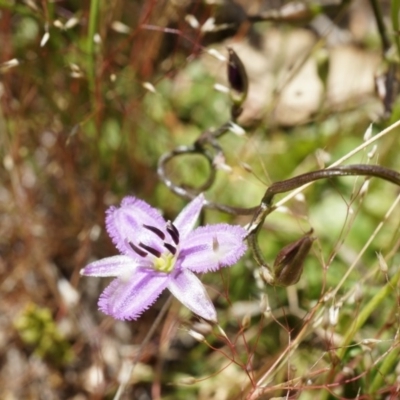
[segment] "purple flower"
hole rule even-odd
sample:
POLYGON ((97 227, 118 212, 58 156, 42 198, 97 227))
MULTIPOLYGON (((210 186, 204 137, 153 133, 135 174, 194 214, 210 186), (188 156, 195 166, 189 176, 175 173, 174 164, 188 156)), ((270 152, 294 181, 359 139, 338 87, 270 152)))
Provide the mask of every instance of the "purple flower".
POLYGON ((224 224, 209 225, 193 229, 204 202, 204 195, 199 195, 183 209, 174 222, 165 221, 159 212, 143 201, 134 197, 124 197, 120 207, 110 207, 106 216, 106 228, 112 240, 121 254, 93 262, 80 271, 82 275, 105 277, 112 276, 116 277, 100 296, 98 304, 101 311, 117 319, 124 320, 135 320, 147 309, 151 306, 166 288, 182 303, 193 312, 201 317, 210 321, 216 321, 216 311, 202 283, 194 274, 217 270, 222 267, 229 266, 237 262, 247 248, 243 241, 247 233, 243 227, 224 224))

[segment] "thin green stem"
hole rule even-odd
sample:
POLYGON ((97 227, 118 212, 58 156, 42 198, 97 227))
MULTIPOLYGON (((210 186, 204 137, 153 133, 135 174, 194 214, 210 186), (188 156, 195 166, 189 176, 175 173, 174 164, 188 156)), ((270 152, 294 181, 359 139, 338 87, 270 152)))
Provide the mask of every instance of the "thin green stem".
POLYGON ((360 330, 366 321, 374 311, 378 309, 379 306, 388 295, 393 291, 397 284, 400 277, 400 271, 398 271, 386 285, 380 289, 378 293, 370 300, 362 310, 353 323, 351 327, 347 332, 343 340, 341 348, 338 354, 339 358, 343 358, 347 349, 347 347, 353 339, 355 334, 360 331, 360 330))
MULTIPOLYGON (((337 356, 341 359, 344 357, 349 345, 354 338, 354 337, 360 330, 370 316, 379 306, 383 301, 395 288, 400 278, 400 271, 398 271, 386 285, 380 289, 370 301, 366 305, 348 330, 344 338, 340 349, 337 356)), ((380 380, 376 376, 370 387, 370 393, 376 392, 379 387, 380 380)), ((380 377, 383 377, 383 371, 391 365, 393 368, 393 361, 385 359, 385 366, 380 367, 380 377)), ((321 400, 327 399, 330 393, 326 390, 322 395, 321 400)), ((398 354, 395 350, 392 352, 398 354)), ((397 356, 395 362, 398 362, 397 356)))
POLYGON ((125 391, 128 386, 133 372, 135 367, 139 361, 143 351, 152 338, 167 312, 172 302, 172 295, 170 295, 167 300, 164 304, 159 313, 145 337, 142 341, 140 347, 127 372, 121 380, 117 391, 113 399, 114 400, 120 400, 125 391))
POLYGON ((100 6, 100 0, 91 0, 90 3, 89 22, 87 42, 87 72, 89 87, 90 91, 93 95, 95 91, 95 80, 96 76, 95 69, 95 43, 94 39, 96 32, 97 34, 100 6))
POLYGON ((50 1, 45 4, 47 4, 47 8, 48 16, 47 14, 48 21, 49 23, 53 23, 55 14, 55 2, 50 1))
POLYGON ((369 393, 372 394, 376 393, 379 389, 383 387, 384 380, 386 375, 393 373, 395 370, 399 360, 400 347, 398 346, 390 349, 389 352, 380 366, 371 384, 369 389, 369 393))
POLYGON ((400 59, 400 48, 399 27, 399 18, 400 4, 400 0, 392 0, 391 3, 391 19, 394 37, 394 39, 396 46, 399 59, 400 59))

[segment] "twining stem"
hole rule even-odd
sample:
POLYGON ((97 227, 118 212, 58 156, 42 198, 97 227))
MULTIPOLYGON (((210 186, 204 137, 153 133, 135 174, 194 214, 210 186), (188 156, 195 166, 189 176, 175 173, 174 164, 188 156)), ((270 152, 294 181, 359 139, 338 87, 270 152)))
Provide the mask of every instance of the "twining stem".
MULTIPOLYGON (((400 120, 398 120, 380 132, 352 150, 344 156, 334 162, 334 163, 327 167, 327 170, 338 166, 369 146, 379 140, 386 135, 391 132, 400 127, 400 120)), ((280 200, 276 203, 276 207, 282 206, 288 201, 293 198, 298 194, 302 192, 305 188, 309 186, 312 182, 310 182, 294 190, 289 194, 280 200)))
POLYGON ((362 164, 356 164, 352 165, 345 165, 327 169, 319 170, 303 174, 290 179, 274 183, 268 188, 261 202, 269 205, 272 203, 273 197, 277 194, 286 192, 297 188, 303 185, 317 180, 343 176, 360 176, 377 177, 391 182, 400 186, 400 174, 393 170, 376 165, 362 164))
MULTIPOLYGON (((297 176, 293 178, 273 183, 266 191, 259 206, 247 208, 235 207, 206 200, 204 206, 235 215, 254 215, 247 229, 249 233, 247 238, 249 246, 258 265, 263 268, 263 272, 267 281, 273 284, 279 284, 279 281, 268 264, 264 259, 258 243, 258 235, 263 225, 265 218, 279 206, 291 198, 313 182, 322 179, 345 176, 356 176, 377 177, 400 186, 400 173, 382 166, 365 164, 343 165, 338 165, 400 125, 400 120, 361 145, 325 169, 314 171, 297 176), (293 192, 273 206, 274 195, 291 191, 293 192)), ((215 163, 216 157, 223 155, 223 151, 217 140, 228 132, 232 122, 227 122, 217 129, 212 131, 206 131, 190 146, 180 146, 165 154, 159 159, 157 172, 159 177, 170 190, 183 198, 192 199, 200 192, 208 190, 214 183, 216 176, 216 168, 215 163), (167 173, 166 165, 176 157, 190 154, 197 154, 205 157, 211 169, 205 183, 197 187, 187 185, 177 184, 170 179, 167 173)))
MULTIPOLYGON (((216 140, 227 133, 231 127, 231 121, 224 124, 216 130, 204 132, 192 145, 178 146, 173 150, 162 155, 158 161, 157 173, 160 180, 174 193, 183 198, 190 200, 196 197, 198 193, 206 191, 214 184, 216 177, 215 159, 217 155, 224 154, 221 147, 216 140), (177 184, 170 179, 167 172, 167 164, 177 157, 189 154, 196 154, 204 157, 208 163, 210 170, 209 174, 205 183, 197 187, 187 185, 177 184)), ((211 209, 215 209, 228 214, 237 215, 251 215, 259 208, 256 206, 248 208, 240 207, 235 207, 223 204, 215 203, 206 199, 204 206, 211 209)))
POLYGON ((377 177, 392 182, 400 187, 400 173, 390 169, 376 165, 359 164, 339 166, 327 169, 319 170, 303 174, 290 179, 273 183, 266 191, 259 207, 257 211, 254 215, 253 220, 248 228, 249 233, 248 238, 248 242, 256 261, 260 266, 268 269, 273 274, 270 267, 263 257, 258 242, 258 234, 263 224, 265 219, 277 207, 273 206, 273 198, 278 194, 293 190, 315 181, 322 179, 326 179, 343 176, 358 176, 377 177))

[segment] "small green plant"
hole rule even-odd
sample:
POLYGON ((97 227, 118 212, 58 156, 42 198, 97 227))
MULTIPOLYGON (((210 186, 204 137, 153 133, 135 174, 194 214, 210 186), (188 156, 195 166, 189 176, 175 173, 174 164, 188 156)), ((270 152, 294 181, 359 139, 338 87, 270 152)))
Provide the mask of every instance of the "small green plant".
POLYGON ((58 364, 65 364, 71 362, 73 358, 73 353, 67 340, 63 337, 56 324, 49 309, 45 307, 39 307, 31 302, 26 308, 22 314, 15 321, 14 325, 22 341, 33 349, 33 353, 38 357, 48 359, 58 364))

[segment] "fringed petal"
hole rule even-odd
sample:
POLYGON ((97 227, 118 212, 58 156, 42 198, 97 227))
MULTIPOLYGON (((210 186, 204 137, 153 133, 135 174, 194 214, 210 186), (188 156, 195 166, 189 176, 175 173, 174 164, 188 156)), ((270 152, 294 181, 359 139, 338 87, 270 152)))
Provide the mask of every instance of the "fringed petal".
POLYGON ((107 210, 106 221, 106 228, 113 242, 121 253, 132 256, 138 255, 129 244, 130 242, 137 246, 142 243, 162 252, 162 242, 158 236, 148 229, 143 226, 150 226, 156 228, 165 234, 166 223, 159 211, 149 205, 145 202, 134 197, 128 196, 122 200, 120 207, 111 207, 107 210))
POLYGON ((98 304, 100 310, 116 319, 123 320, 135 320, 156 301, 162 292, 167 286, 170 278, 168 275, 154 272, 146 269, 137 269, 133 277, 129 279, 119 278, 113 280, 107 288, 103 292, 100 297, 98 304))
POLYGON ((242 257, 247 247, 244 241, 247 231, 238 225, 216 224, 197 228, 191 232, 181 245, 182 249, 179 256, 181 260, 180 264, 183 269, 188 269, 197 273, 203 273, 211 271, 215 271, 222 267, 233 265, 242 257))

